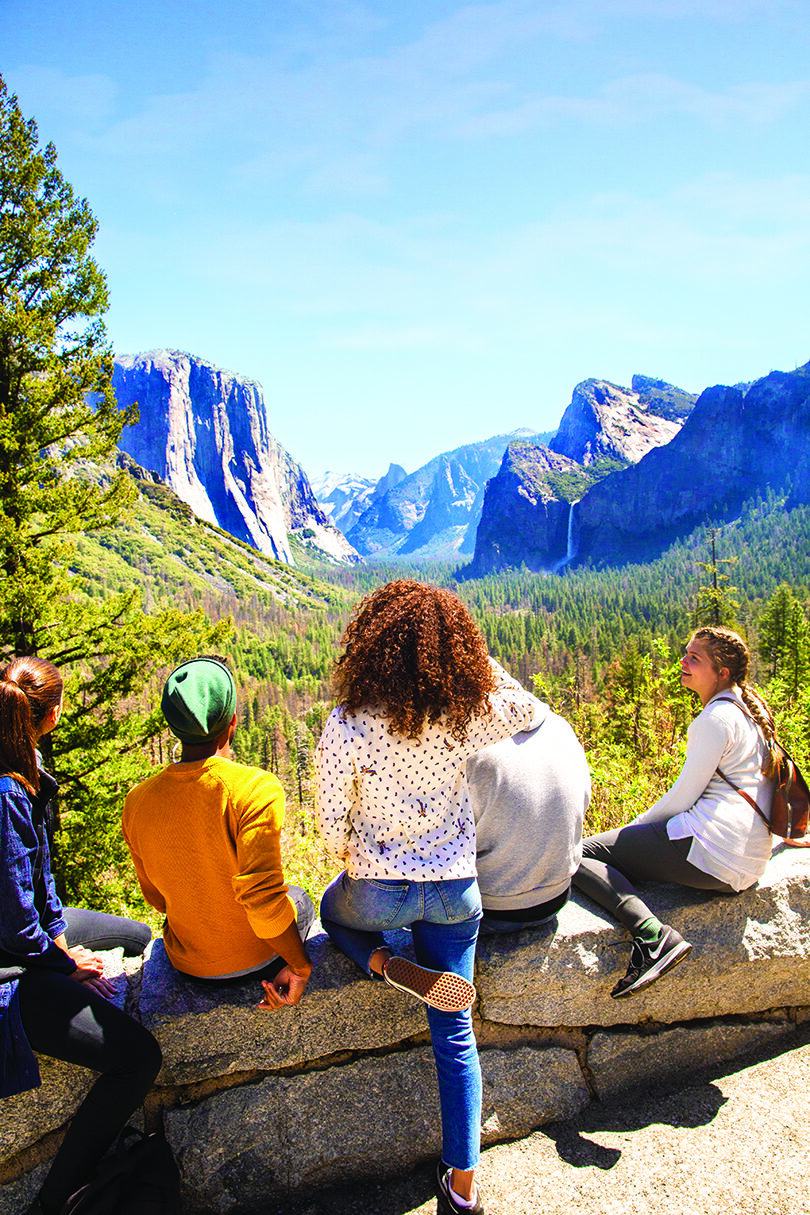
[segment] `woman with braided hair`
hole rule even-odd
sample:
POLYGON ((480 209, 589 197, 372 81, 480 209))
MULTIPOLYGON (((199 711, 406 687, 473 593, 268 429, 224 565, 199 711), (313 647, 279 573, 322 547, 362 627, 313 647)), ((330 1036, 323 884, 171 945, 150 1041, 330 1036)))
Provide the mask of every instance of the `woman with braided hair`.
POLYGON ((747 682, 751 654, 741 636, 722 626, 708 626, 697 629, 687 644, 681 663, 682 684, 696 693, 704 708, 688 728, 685 763, 675 783, 651 808, 624 827, 591 837, 583 841, 583 859, 572 883, 608 911, 631 933, 632 943, 629 970, 610 992, 613 998, 627 997, 653 982, 687 956, 692 946, 671 926, 662 924, 637 894, 634 881, 665 882, 732 895, 757 883, 771 854, 771 837, 766 824, 736 789, 744 790, 769 816, 775 784, 774 719, 764 697, 747 682), (720 770, 737 789, 722 778, 720 770))
POLYGON ((476 878, 475 825, 465 777, 465 760, 490 743, 530 728, 541 705, 488 656, 485 642, 464 604, 451 592, 409 580, 399 580, 382 587, 362 601, 345 634, 335 677, 338 705, 328 719, 316 754, 318 826, 328 849, 346 868, 323 893, 321 923, 333 942, 367 974, 425 1002, 437 1071, 442 1123, 442 1158, 438 1168, 438 1210, 445 1215, 484 1215, 473 1177, 480 1150, 482 1087, 472 1020, 474 955, 482 909, 476 878), (416 961, 392 954, 382 932, 410 927, 416 961))

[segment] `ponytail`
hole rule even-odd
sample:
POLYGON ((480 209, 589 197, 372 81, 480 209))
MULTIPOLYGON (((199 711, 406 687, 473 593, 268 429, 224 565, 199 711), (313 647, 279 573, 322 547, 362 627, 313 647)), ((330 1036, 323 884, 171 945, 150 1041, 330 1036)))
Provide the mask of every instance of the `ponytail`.
POLYGON ((749 683, 745 682, 740 688, 743 701, 762 734, 768 750, 768 756, 762 770, 765 776, 769 777, 776 776, 781 756, 775 744, 776 736, 776 728, 773 713, 763 695, 749 683))
POLYGON ((0 675, 0 774, 9 776, 20 783, 32 797, 39 789, 39 776, 36 757, 35 731, 28 699, 22 689, 3 671, 0 675))
POLYGON ((0 774, 7 775, 18 781, 32 795, 39 791, 39 772, 35 747, 40 734, 39 728, 50 711, 61 702, 63 683, 59 670, 52 662, 36 657, 28 656, 13 659, 0 674, 0 774))

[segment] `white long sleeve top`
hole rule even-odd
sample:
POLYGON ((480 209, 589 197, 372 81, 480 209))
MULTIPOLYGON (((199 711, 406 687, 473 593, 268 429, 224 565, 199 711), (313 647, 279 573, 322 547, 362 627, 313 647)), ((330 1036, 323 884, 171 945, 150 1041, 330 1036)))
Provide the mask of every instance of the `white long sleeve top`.
POLYGON ((772 841, 767 827, 743 797, 722 780, 716 771, 719 767, 732 782, 751 796, 766 816, 770 815, 775 781, 762 773, 768 750, 758 728, 745 712, 722 698, 734 697, 742 706, 741 690, 736 685, 711 699, 688 728, 686 758, 679 778, 647 814, 660 821, 668 811, 667 832, 670 839, 693 839, 687 859, 698 868, 728 883, 736 891, 752 886, 762 874, 771 855, 772 841))
POLYGON ((475 828, 465 775, 466 758, 491 743, 528 728, 540 703, 493 661, 497 687, 490 695, 491 715, 472 718, 464 743, 452 737, 442 721, 425 726, 417 741, 389 732, 389 719, 382 708, 367 708, 350 715, 338 708, 330 714, 316 752, 316 805, 318 828, 330 853, 343 862, 350 877, 425 881, 475 877, 475 828))

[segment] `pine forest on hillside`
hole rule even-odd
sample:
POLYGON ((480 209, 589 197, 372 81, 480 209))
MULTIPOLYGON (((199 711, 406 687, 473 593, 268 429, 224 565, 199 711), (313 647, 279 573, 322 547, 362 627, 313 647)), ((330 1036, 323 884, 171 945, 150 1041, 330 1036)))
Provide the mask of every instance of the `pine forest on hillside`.
MULTIPOLYGON (((742 630, 755 652, 754 678, 773 703, 784 740, 810 767, 810 695, 804 690, 810 664, 810 507, 788 511, 777 501, 752 501, 738 522, 719 529, 701 528, 652 564, 601 570, 579 569, 557 574, 515 572, 459 583, 454 565, 351 568, 324 564, 305 572, 265 559, 189 513, 166 489, 139 481, 140 496, 129 518, 107 534, 80 540, 74 563, 95 596, 111 595, 134 582, 151 611, 165 605, 202 611, 209 624, 225 629, 217 648, 232 661, 240 690, 239 727, 233 748, 237 759, 276 771, 289 800, 286 851, 289 878, 317 895, 335 870, 319 844, 313 821, 313 755, 330 706, 330 673, 352 605, 377 585, 397 576, 416 577, 452 587, 468 603, 494 655, 573 724, 587 751, 595 782, 588 829, 617 825, 649 806, 676 776, 683 758, 686 728, 698 705, 680 686, 678 660, 693 623, 718 617, 742 630)), ((90 900, 101 877, 109 900, 144 912, 117 834, 117 812, 98 822, 75 810, 66 811, 63 864, 72 898, 90 900)), ((143 774, 169 759, 175 740, 159 729, 138 757, 143 774)), ((144 711, 157 702, 165 669, 156 669, 141 694, 144 711)))

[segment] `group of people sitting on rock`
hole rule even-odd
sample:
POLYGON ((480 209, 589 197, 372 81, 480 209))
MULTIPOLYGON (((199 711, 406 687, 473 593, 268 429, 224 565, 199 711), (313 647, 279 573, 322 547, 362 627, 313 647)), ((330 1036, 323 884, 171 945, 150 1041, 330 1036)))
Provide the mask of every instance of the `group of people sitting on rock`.
MULTIPOLYGON (((625 998, 654 981, 685 957, 692 946, 645 905, 631 883, 652 880, 730 894, 756 884, 771 853, 769 829, 737 790, 747 792, 767 815, 773 793, 774 719, 763 697, 747 683, 749 652, 741 637, 725 628, 699 628, 688 641, 681 665, 683 682, 704 706, 689 728, 685 763, 676 783, 652 808, 625 827, 581 841, 591 782, 583 750, 569 725, 507 674, 488 654, 484 640, 462 601, 447 590, 399 579, 363 599, 346 631, 335 674, 335 704, 316 750, 316 811, 323 842, 342 869, 323 894, 319 918, 331 941, 373 981, 385 983, 425 1003, 441 1098, 442 1153, 437 1172, 438 1211, 482 1215, 484 1207, 474 1179, 480 1151, 482 1085, 472 1020, 474 959, 478 935, 512 932, 551 922, 569 898, 572 883, 612 914, 632 937, 629 968, 610 995, 625 998), (394 953, 384 933, 409 928, 413 957, 394 953)), ((0 673, 0 1033, 3 1096, 23 1091, 39 1082, 35 1052, 87 1066, 101 1074, 76 1113, 30 1211, 53 1215, 81 1185, 151 1086, 162 1061, 153 1035, 112 1003, 98 948, 141 952, 151 933, 135 921, 61 907, 49 863, 55 781, 39 766, 38 740, 57 725, 62 707, 62 680, 56 667, 40 658, 17 658, 0 673)), ((164 916, 163 943, 173 967, 198 983, 260 981, 262 1010, 278 1010, 301 1001, 313 968, 305 945, 316 911, 306 892, 285 883, 281 847, 285 795, 275 775, 234 761, 230 752, 237 724, 237 686, 225 661, 202 656, 178 665, 163 688, 161 709, 180 749, 173 762, 131 790, 124 805, 123 830, 146 901, 164 916)))

